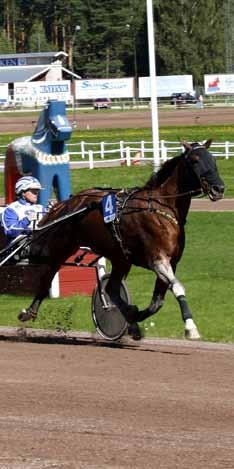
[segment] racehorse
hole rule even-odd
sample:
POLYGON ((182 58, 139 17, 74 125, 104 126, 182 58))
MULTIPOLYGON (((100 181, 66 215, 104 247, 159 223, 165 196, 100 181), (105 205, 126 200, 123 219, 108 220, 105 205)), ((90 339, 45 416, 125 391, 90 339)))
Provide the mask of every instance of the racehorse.
POLYGON ((112 268, 106 290, 113 304, 118 306, 128 323, 133 326, 133 338, 140 338, 140 330, 137 324, 157 312, 162 306, 166 292, 169 288, 179 303, 185 327, 185 335, 192 340, 200 337, 185 296, 185 289, 175 275, 177 265, 182 255, 185 244, 185 224, 192 196, 207 194, 212 201, 222 199, 224 192, 224 184, 219 175, 214 157, 208 150, 212 140, 208 140, 205 144, 183 142, 184 152, 180 155, 166 161, 158 171, 152 174, 144 186, 127 190, 94 188, 82 191, 65 201, 57 203, 53 209, 41 219, 39 232, 34 233, 31 246, 31 255, 46 258, 47 266, 46 274, 38 280, 38 291, 31 305, 20 312, 19 319, 23 321, 36 318, 39 305, 46 296, 53 277, 65 260, 81 246, 89 246, 92 251, 105 257, 111 261, 112 268), (126 278, 133 264, 153 271, 156 275, 156 280, 151 301, 148 307, 140 312, 136 305, 127 305, 120 296, 120 286, 122 279, 126 278), (116 219, 110 223, 104 223, 101 201, 109 191, 114 192, 117 203, 117 212, 116 219), (61 220, 58 224, 55 220, 61 220))

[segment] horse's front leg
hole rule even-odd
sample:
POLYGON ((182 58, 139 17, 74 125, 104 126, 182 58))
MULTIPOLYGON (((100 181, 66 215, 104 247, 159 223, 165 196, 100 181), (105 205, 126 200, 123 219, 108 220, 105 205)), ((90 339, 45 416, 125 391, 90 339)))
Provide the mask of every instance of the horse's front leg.
POLYGON ((170 263, 167 259, 160 259, 162 260, 155 261, 153 266, 153 270, 157 273, 158 277, 166 283, 174 295, 178 302, 181 310, 182 318, 185 324, 185 336, 188 338, 193 340, 200 339, 200 336, 197 328, 193 320, 191 312, 186 299, 184 287, 175 276, 174 272, 170 263))
POLYGON ((128 322, 132 322, 135 317, 136 313, 138 312, 138 308, 134 305, 130 305, 124 301, 121 297, 120 288, 121 290, 121 283, 124 277, 126 278, 131 266, 127 266, 125 269, 118 267, 112 265, 111 273, 107 284, 105 290, 109 297, 111 303, 118 307, 128 322))
POLYGON ((168 282, 163 281, 159 276, 156 280, 154 289, 153 294, 150 305, 145 309, 139 312, 137 317, 137 321, 141 322, 159 311, 159 309, 163 306, 164 300, 165 295, 168 288, 168 282))

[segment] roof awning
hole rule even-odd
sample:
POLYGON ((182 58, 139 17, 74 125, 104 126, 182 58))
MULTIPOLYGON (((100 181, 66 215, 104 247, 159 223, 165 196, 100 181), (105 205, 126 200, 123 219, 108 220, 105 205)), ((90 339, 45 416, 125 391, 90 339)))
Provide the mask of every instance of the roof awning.
MULTIPOLYGON (((24 82, 36 81, 37 77, 39 79, 42 75, 46 74, 52 67, 53 69, 53 64, 45 66, 37 66, 39 65, 31 66, 26 66, 4 67, 0 67, 0 83, 9 83, 24 82)), ((73 72, 61 66, 62 73, 63 72, 75 79, 81 79, 81 77, 73 72)))

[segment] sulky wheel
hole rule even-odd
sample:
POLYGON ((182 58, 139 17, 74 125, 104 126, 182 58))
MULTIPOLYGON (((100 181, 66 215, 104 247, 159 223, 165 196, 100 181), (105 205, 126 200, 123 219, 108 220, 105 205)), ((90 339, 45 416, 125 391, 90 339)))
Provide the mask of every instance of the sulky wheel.
MULTIPOLYGON (((105 291, 105 287, 111 274, 106 274, 101 278, 100 283, 101 289, 104 295, 107 307, 104 306, 104 302, 101 297, 100 292, 98 285, 96 287, 93 293, 92 298, 92 316, 97 332, 105 339, 114 341, 120 339, 124 334, 128 328, 128 324, 125 318, 117 306, 113 305, 108 306, 108 302, 110 303, 109 297, 105 291)), ((120 291, 121 298, 128 304, 132 303, 131 302, 127 287, 124 281, 122 281, 120 291)))

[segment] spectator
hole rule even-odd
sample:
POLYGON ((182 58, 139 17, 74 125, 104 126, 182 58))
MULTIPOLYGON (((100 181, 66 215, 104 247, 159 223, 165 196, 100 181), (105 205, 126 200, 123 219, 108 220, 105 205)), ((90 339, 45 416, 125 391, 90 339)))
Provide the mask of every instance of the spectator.
POLYGON ((198 98, 199 107, 202 108, 204 107, 203 99, 203 95, 201 93, 198 98))

